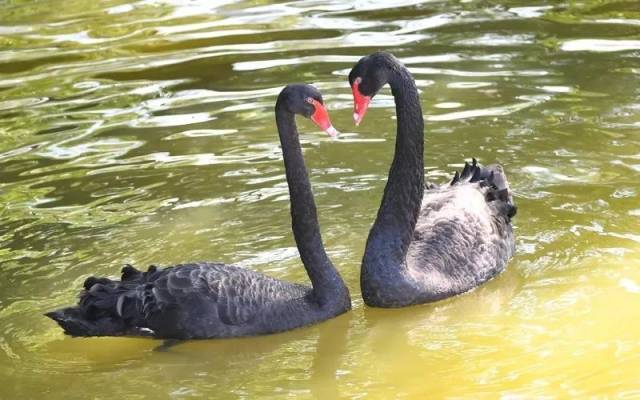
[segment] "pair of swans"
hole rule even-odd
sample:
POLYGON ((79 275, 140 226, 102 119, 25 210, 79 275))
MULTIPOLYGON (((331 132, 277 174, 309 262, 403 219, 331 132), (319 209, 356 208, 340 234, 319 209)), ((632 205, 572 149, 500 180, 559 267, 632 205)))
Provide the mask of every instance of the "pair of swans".
MULTIPOLYGON (((274 333, 312 324, 337 316, 351 309, 349 290, 324 250, 313 195, 301 149, 295 122, 295 114, 309 118, 332 137, 337 134, 330 121, 320 93, 312 86, 299 84, 286 86, 278 96, 275 112, 290 195, 292 230, 303 263, 311 282, 311 287, 278 280, 250 270, 219 263, 190 263, 159 269, 153 266, 143 273, 128 265, 123 268, 121 281, 92 277, 86 280, 77 305, 46 313, 71 336, 149 336, 157 338, 186 339, 236 337, 274 333)), ((441 186, 425 185, 423 163, 423 119, 417 88, 408 70, 389 53, 375 53, 360 60, 350 72, 349 81, 354 97, 354 121, 360 123, 373 96, 386 84, 390 85, 396 103, 397 131, 395 154, 379 211, 368 238, 361 271, 362 294, 366 305, 377 307, 399 307, 434 301, 468 291, 502 271, 515 249, 511 220, 515 210, 506 178, 500 166, 481 167, 474 161, 454 176, 451 183, 441 186)))

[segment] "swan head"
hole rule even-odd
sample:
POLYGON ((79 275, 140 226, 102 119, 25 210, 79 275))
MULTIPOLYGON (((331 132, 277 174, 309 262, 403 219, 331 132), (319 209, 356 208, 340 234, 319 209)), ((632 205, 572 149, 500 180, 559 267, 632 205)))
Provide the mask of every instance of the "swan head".
POLYGON ((360 59, 351 70, 348 79, 352 90, 354 102, 354 112, 353 116, 355 124, 358 125, 363 119, 371 100, 378 92, 389 80, 390 74, 400 63, 393 55, 385 52, 377 52, 360 59))
POLYGON ((313 86, 306 84, 290 84, 283 89, 278 96, 277 107, 283 107, 290 113, 301 115, 312 120, 318 127, 332 137, 337 136, 339 132, 334 128, 331 122, 320 92, 313 86))

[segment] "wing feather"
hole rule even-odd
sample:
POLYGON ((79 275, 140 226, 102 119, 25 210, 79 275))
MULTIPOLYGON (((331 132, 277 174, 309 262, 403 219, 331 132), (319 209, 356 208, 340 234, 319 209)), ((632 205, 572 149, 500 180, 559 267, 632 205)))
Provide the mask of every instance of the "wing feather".
POLYGON ((210 263, 181 264, 166 270, 165 274, 154 282, 151 288, 147 289, 143 304, 147 312, 147 317, 151 319, 172 308, 182 310, 183 314, 195 319, 200 314, 215 312, 222 323, 233 326, 250 324, 263 312, 264 308, 291 297, 291 286, 301 288, 293 293, 302 296, 306 288, 299 285, 294 285, 271 278, 257 272, 229 265, 210 263))

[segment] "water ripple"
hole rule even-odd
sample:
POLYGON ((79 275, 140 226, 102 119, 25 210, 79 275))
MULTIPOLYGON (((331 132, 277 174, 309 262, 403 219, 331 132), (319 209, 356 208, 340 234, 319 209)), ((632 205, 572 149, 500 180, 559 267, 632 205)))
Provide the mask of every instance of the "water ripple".
POLYGON ((0 398, 34 398, 46 392, 52 398, 92 397, 97 386, 105 397, 131 398, 140 382, 155 382, 144 389, 147 397, 187 396, 220 397, 381 398, 470 397, 632 397, 637 394, 638 346, 638 300, 640 241, 637 227, 640 162, 638 64, 640 14, 632 1, 479 4, 475 2, 352 0, 279 1, 85 0, 28 2, 7 0, 0 9, 0 291, 0 398), (128 339, 68 340, 41 313, 72 301, 89 274, 116 276, 123 263, 168 265, 192 260, 214 260, 235 263, 291 281, 308 282, 291 235, 288 193, 272 109, 281 87, 292 82, 309 82, 321 89, 335 126, 343 132, 338 140, 326 139, 309 120, 297 118, 302 146, 315 195, 326 249, 346 280, 354 299, 355 312, 309 329, 245 341, 187 343, 164 353, 151 352, 156 343, 128 339), (425 171, 430 182, 445 182, 469 158, 504 164, 519 208, 516 219, 517 254, 504 274, 471 293, 436 304, 402 310, 377 310, 364 307, 359 294, 359 268, 364 242, 379 204, 393 150, 396 127, 394 98, 386 87, 375 98, 365 121, 356 129, 351 121, 352 97, 345 77, 359 58, 376 50, 391 50, 415 75, 426 120, 425 171))

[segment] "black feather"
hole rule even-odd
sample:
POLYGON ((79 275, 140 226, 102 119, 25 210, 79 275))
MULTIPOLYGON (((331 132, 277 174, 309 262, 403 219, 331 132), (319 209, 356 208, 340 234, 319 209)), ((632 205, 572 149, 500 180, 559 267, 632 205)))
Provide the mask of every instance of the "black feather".
POLYGON ((504 173, 501 166, 497 165, 492 165, 484 167, 479 164, 475 158, 472 158, 471 165, 466 161, 461 173, 455 172, 454 177, 450 184, 451 186, 469 183, 479 183, 480 187, 488 188, 485 195, 485 200, 489 203, 497 201, 503 203, 498 208, 501 214, 510 219, 516 214, 517 208, 513 203, 512 196, 504 173))

